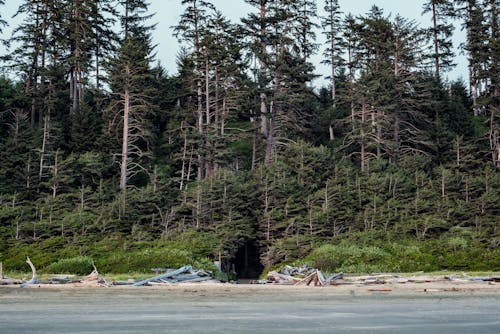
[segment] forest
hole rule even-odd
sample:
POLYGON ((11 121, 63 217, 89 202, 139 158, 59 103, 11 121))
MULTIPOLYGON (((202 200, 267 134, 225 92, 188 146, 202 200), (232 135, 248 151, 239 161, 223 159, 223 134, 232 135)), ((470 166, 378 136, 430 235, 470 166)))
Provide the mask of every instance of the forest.
POLYGON ((421 11, 429 18, 425 26, 374 5, 364 16, 344 13, 337 0, 244 0, 253 10, 233 23, 209 0, 182 0, 183 12, 173 30, 182 48, 176 59, 178 72, 170 75, 157 63, 151 34, 163 13, 152 14, 146 0, 22 0, 15 15, 23 19, 6 34, 10 18, 1 13, 6 0, 0 0, 0 36, 7 51, 0 56, 0 249, 0 261, 11 270, 26 270, 26 255, 45 272, 76 271, 93 261, 103 272, 148 272, 150 268, 189 265, 210 269, 214 261, 223 261, 225 268, 241 277, 256 277, 264 270, 284 264, 308 264, 324 270, 351 272, 466 270, 500 270, 500 176, 498 0, 426 0, 421 11), (461 49, 468 61, 467 81, 446 79, 456 56, 452 41, 457 21, 467 34, 461 49), (312 83, 319 77, 311 58, 318 53, 331 70, 321 87, 312 83), (317 43, 320 33, 327 43, 317 43))

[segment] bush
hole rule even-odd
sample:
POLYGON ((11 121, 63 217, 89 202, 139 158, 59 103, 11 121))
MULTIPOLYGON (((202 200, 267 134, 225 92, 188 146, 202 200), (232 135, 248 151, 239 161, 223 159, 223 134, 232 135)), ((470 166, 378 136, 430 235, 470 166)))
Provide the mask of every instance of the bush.
POLYGON ((47 273, 60 274, 67 274, 86 275, 91 273, 93 269, 92 262, 94 261, 89 257, 85 257, 79 256, 77 257, 69 258, 60 260, 47 266, 44 271, 47 273))
POLYGON ((391 255, 379 247, 367 246, 363 246, 351 245, 347 246, 326 244, 314 250, 305 260, 308 265, 315 267, 328 272, 338 271, 349 272, 362 272, 385 271, 384 263, 388 262, 391 255))

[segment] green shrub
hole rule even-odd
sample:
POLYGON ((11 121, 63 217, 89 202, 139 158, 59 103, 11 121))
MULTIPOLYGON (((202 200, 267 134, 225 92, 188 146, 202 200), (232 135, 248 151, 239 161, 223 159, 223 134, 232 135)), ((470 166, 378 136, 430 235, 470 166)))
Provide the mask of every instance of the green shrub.
POLYGON ((67 274, 86 275, 91 273, 93 269, 92 263, 92 259, 89 257, 85 257, 79 256, 77 257, 62 259, 49 265, 45 268, 44 272, 48 273, 59 274, 67 274))
POLYGON ((382 265, 391 255, 379 247, 367 246, 363 246, 351 245, 347 246, 326 244, 314 250, 305 260, 308 264, 319 269, 330 272, 334 271, 355 272, 378 271, 382 271, 382 265))

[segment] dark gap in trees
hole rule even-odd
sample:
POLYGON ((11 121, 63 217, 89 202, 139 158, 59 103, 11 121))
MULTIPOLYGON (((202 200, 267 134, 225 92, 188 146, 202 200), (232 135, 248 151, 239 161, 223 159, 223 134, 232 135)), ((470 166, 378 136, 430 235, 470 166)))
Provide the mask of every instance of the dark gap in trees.
POLYGON ((257 240, 253 239, 248 241, 243 245, 239 248, 235 256, 234 262, 236 274, 238 279, 255 279, 259 277, 262 272, 264 268, 260 261, 260 254, 257 245, 257 240))

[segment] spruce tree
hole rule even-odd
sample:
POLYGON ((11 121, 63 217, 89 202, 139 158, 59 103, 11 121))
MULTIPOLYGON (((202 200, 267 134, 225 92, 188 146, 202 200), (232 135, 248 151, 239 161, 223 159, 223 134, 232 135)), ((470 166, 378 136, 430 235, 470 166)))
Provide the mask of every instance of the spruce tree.
POLYGON ((429 28, 428 33, 433 42, 432 53, 431 59, 433 60, 434 66, 434 73, 436 78, 440 79, 443 72, 448 70, 456 64, 453 63, 454 53, 451 38, 455 27, 448 21, 455 16, 453 2, 452 0, 427 0, 423 6, 423 14, 430 13, 432 20, 432 27, 429 28))
POLYGON ((152 146, 151 137, 151 127, 149 123, 149 114, 153 109, 151 102, 151 93, 148 83, 152 74, 150 66, 152 48, 150 32, 151 28, 143 22, 150 16, 145 14, 147 10, 147 4, 143 1, 130 0, 121 2, 125 9, 125 16, 121 18, 122 26, 122 38, 120 47, 116 56, 110 60, 108 67, 109 83, 113 96, 109 108, 111 114, 118 113, 118 117, 111 117, 111 119, 119 119, 119 123, 110 125, 114 127, 120 124, 122 130, 115 130, 122 135, 120 161, 120 180, 119 187, 122 193, 122 211, 126 208, 125 194, 131 178, 139 173, 148 173, 152 146))
POLYGON ((321 25, 322 23, 323 33, 326 38, 327 47, 322 55, 326 58, 322 62, 329 65, 331 69, 329 78, 330 80, 330 84, 331 102, 332 100, 329 132, 330 140, 334 140, 334 135, 333 124, 337 106, 337 97, 336 76, 340 66, 343 64, 342 54, 344 49, 344 44, 341 35, 341 26, 340 7, 337 0, 326 0, 324 7, 326 14, 322 19, 321 25))

